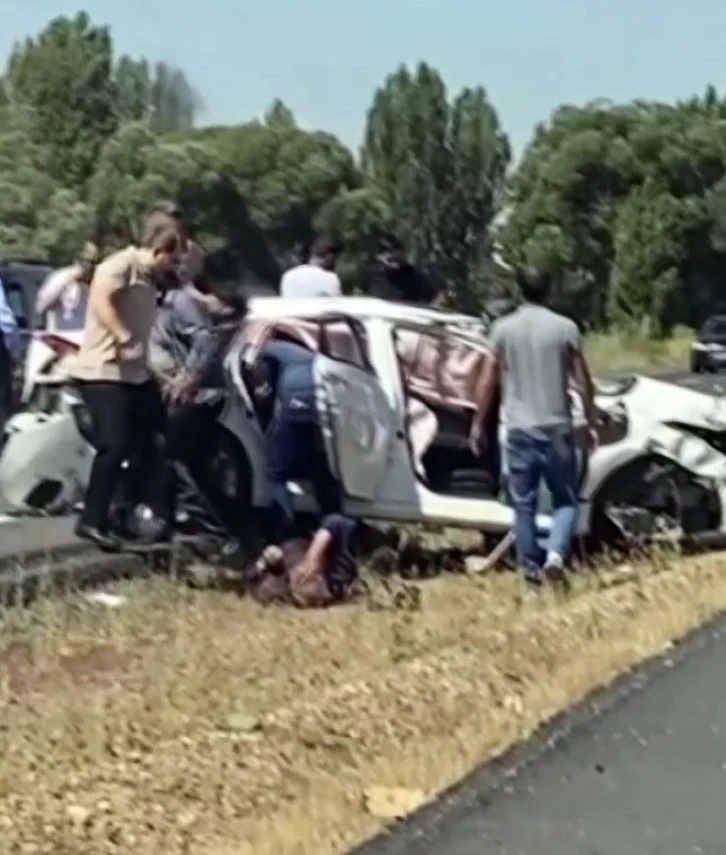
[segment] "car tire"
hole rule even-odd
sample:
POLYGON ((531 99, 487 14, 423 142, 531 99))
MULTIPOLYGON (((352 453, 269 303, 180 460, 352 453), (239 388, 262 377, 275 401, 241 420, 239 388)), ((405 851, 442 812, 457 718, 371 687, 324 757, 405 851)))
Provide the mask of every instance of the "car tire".
POLYGON ((215 453, 210 459, 209 464, 216 478, 220 479, 225 497, 235 505, 239 521, 239 529, 232 533, 240 542, 245 551, 256 549, 260 528, 253 505, 252 496, 253 481, 252 468, 246 452, 235 437, 223 427, 218 426, 215 441, 215 453))

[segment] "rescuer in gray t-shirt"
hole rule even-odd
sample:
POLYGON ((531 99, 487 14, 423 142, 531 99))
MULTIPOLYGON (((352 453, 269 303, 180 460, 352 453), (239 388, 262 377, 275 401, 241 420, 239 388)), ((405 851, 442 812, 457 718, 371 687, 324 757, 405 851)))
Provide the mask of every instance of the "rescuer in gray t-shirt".
POLYGON ((581 336, 575 323, 544 306, 526 302, 513 313, 495 323, 491 331, 490 341, 498 360, 506 369, 502 391, 503 395, 502 404, 504 419, 508 430, 517 429, 526 431, 558 426, 567 427, 571 425, 571 403, 568 389, 571 372, 571 352, 581 350, 581 336))
POLYGON ((498 381, 502 388, 502 415, 506 425, 506 454, 509 493, 515 512, 515 532, 518 561, 527 581, 540 585, 544 576, 555 582, 564 579, 563 566, 569 552, 577 518, 577 467, 569 385, 572 377, 581 391, 590 434, 594 438, 595 416, 592 381, 584 358, 580 333, 573 322, 545 307, 551 285, 548 274, 520 270, 516 276, 525 302, 519 309, 494 324, 490 337, 493 354, 480 387, 480 405, 472 426, 471 444, 475 453, 485 433, 483 429, 498 381), (552 521, 548 543, 544 555, 538 543, 535 522, 536 505, 541 478, 545 480, 553 501, 552 521))

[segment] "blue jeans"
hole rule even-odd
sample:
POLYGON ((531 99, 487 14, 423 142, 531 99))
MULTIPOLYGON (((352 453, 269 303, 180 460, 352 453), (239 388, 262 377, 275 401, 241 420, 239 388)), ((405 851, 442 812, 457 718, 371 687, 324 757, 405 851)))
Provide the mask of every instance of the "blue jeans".
POLYGON ((283 389, 277 398, 274 415, 267 429, 265 439, 266 468, 270 505, 268 519, 271 534, 276 543, 298 535, 295 511, 287 486, 289 480, 297 478, 311 478, 316 498, 323 514, 337 512, 339 501, 337 485, 328 467, 317 417, 314 390, 291 390, 283 389))
POLYGON ((545 556, 538 542, 535 522, 540 482, 543 477, 552 498, 553 508, 551 528, 545 551, 556 553, 564 559, 568 556, 576 525, 578 509, 577 486, 577 465, 573 433, 569 427, 537 428, 533 431, 509 430, 507 438, 508 489, 515 515, 515 538, 518 563, 527 578, 538 578, 545 556))

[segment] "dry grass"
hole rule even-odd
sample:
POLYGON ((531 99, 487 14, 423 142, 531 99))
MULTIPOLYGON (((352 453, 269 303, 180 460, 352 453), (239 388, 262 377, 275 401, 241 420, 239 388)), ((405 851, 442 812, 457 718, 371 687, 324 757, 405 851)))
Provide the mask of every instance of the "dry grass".
POLYGON ((608 571, 580 578, 566 599, 548 594, 534 602, 522 600, 518 579, 507 573, 480 578, 448 576, 423 583, 416 611, 382 607, 380 597, 325 612, 305 613, 283 608, 265 609, 227 592, 193 590, 162 580, 120 586, 127 603, 116 611, 86 604, 79 599, 42 603, 7 617, 0 634, 0 825, 4 852, 80 855, 143 852, 171 855, 318 855, 342 851, 382 825, 364 809, 364 795, 370 786, 416 788, 431 796, 477 763, 528 735, 541 721, 726 606, 726 556, 679 564, 665 559, 622 572, 608 571))
POLYGON ((685 328, 677 328, 669 339, 658 340, 637 332, 626 332, 588 335, 586 341, 586 350, 593 371, 597 373, 664 368, 688 369, 690 348, 693 337, 692 331, 685 328))

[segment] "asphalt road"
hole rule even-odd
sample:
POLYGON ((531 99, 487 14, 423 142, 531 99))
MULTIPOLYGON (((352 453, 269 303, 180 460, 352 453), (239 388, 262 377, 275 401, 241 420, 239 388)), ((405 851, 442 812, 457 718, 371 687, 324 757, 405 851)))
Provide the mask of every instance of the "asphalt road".
POLYGON ((722 855, 726 850, 726 682, 723 675, 726 656, 726 618, 689 639, 674 655, 647 667, 635 678, 628 678, 557 725, 564 737, 552 747, 553 733, 544 734, 495 772, 483 769, 442 800, 392 834, 359 849, 355 855, 651 855, 722 855))
POLYGON ((73 535, 72 530, 76 519, 71 517, 53 518, 16 518, 0 516, 0 558, 24 552, 33 552, 52 549, 74 543, 77 539, 73 535))

